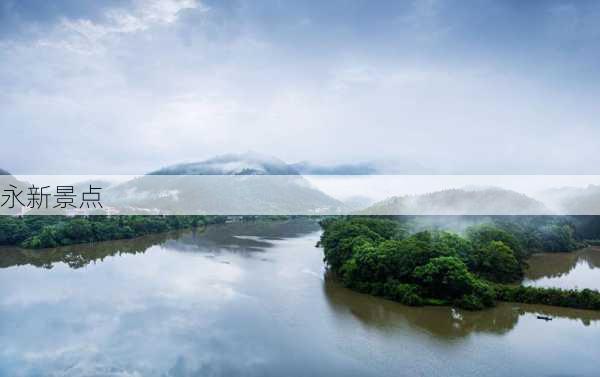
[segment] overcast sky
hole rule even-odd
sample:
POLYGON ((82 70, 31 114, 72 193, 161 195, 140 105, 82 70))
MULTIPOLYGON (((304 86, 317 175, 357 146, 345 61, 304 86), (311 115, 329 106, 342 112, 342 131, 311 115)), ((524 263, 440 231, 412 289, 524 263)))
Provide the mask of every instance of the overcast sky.
POLYGON ((307 160, 328 164, 372 160, 394 160, 442 173, 600 173, 600 1, 368 1, 261 1, 141 0, 137 1, 27 0, 0 0, 0 167, 15 173, 76 174, 140 173, 177 162, 196 161, 222 153, 253 151, 276 156, 288 162, 307 160))

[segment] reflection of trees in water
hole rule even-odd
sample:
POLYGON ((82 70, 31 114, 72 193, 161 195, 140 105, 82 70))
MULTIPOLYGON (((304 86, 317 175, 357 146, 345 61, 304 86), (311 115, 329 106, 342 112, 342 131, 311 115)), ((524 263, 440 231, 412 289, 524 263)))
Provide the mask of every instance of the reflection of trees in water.
POLYGON ((572 270, 576 268, 579 263, 585 263, 591 269, 600 268, 600 247, 590 247, 580 251, 567 253, 546 253, 535 255, 528 261, 529 267, 526 272, 526 278, 532 280, 537 280, 543 278, 558 278, 569 274, 572 270))
POLYGON ((92 262, 101 262, 107 257, 116 255, 144 253, 151 246, 163 244, 169 240, 179 238, 183 232, 179 231, 139 237, 134 239, 102 242, 91 244, 87 244, 73 245, 48 249, 40 249, 36 250, 16 248, 4 248, 0 249, 0 268, 4 268, 22 265, 30 265, 48 269, 52 268, 55 263, 65 263, 72 268, 80 268, 85 266, 92 262))
POLYGON ((358 293, 343 287, 340 283, 328 276, 325 280, 324 288, 327 299, 333 309, 338 313, 350 313, 364 324, 380 328, 395 327, 405 324, 439 337, 450 338, 462 337, 474 332, 486 332, 498 334, 502 334, 512 329, 518 321, 520 313, 507 305, 501 305, 493 309, 474 312, 463 311, 444 306, 440 307, 412 307, 368 295, 358 293))
POLYGON ((81 268, 92 262, 101 262, 107 257, 117 255, 143 253, 152 246, 158 245, 181 251, 207 251, 212 252, 226 250, 231 252, 242 251, 260 251, 274 245, 267 240, 295 237, 316 231, 319 227, 316 221, 308 219, 297 219, 284 221, 269 221, 263 220, 215 225, 211 225, 203 229, 178 231, 145 236, 134 239, 101 242, 92 244, 83 244, 66 246, 57 248, 36 250, 7 247, 0 248, 0 268, 23 265, 32 265, 38 267, 50 269, 56 263, 65 263, 72 268, 81 268))
POLYGON ((592 322, 600 320, 599 312, 535 305, 504 303, 499 303, 496 307, 480 311, 469 311, 459 310, 448 307, 410 307, 391 301, 368 295, 358 293, 344 287, 331 276, 327 275, 323 286, 326 299, 330 306, 337 315, 344 316, 350 315, 365 325, 386 331, 401 328, 404 324, 437 337, 450 339, 468 336, 472 333, 482 332, 500 335, 507 333, 516 326, 521 316, 527 314, 541 314, 557 318, 564 318, 581 321, 586 326, 592 322))

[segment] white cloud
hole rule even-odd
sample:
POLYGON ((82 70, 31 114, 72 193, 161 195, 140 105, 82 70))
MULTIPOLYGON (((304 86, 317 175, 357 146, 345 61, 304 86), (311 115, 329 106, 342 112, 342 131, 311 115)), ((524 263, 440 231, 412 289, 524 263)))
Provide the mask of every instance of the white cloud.
MULTIPOLYGON (((274 155, 288 161, 346 162, 367 159, 409 159, 431 169, 494 173, 519 168, 526 172, 556 170, 569 173, 569 167, 594 170, 600 163, 593 144, 600 136, 600 130, 594 126, 599 114, 590 92, 567 91, 555 82, 545 83, 511 69, 502 59, 488 62, 464 58, 460 62, 413 57, 421 51, 412 45, 393 44, 407 36, 388 35, 383 52, 342 36, 330 39, 325 49, 306 44, 294 44, 295 39, 252 24, 246 12, 251 6, 230 13, 208 10, 199 1, 138 1, 131 10, 113 9, 96 19, 64 20, 39 41, 6 41, 0 50, 0 127, 12 140, 0 148, 1 167, 19 172, 106 173, 141 173, 169 163, 202 159, 217 154, 250 150, 274 155), (409 59, 393 54, 392 50, 409 49, 409 59)), ((413 23, 408 35, 443 32, 444 16, 434 2, 423 2, 405 22, 413 23)), ((322 23, 316 16, 305 33, 318 33, 322 23)))
POLYGON ((147 1, 142 1, 140 6, 141 12, 140 18, 148 22, 154 22, 168 24, 176 21, 179 13, 183 10, 196 8, 201 5, 195 0, 151 0, 147 1))
POLYGON ((179 14, 187 9, 203 8, 197 0, 138 0, 134 9, 111 9, 107 11, 101 21, 94 21, 87 19, 65 19, 57 26, 57 30, 48 38, 44 38, 39 41, 40 46, 46 46, 62 48, 75 52, 84 53, 91 53, 104 52, 106 47, 103 43, 113 38, 117 38, 121 35, 146 31, 155 26, 169 25, 177 21, 179 14))

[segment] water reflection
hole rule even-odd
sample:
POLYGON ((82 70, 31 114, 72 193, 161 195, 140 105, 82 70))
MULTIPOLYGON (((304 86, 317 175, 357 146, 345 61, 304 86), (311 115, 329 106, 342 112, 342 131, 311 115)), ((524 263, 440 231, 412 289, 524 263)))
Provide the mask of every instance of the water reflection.
POLYGON ((526 272, 524 284, 529 285, 545 287, 555 287, 567 289, 581 289, 585 288, 594 289, 600 289, 600 247, 589 247, 578 251, 569 253, 547 253, 537 254, 528 259, 529 267, 526 272))
POLYGON ((25 249, 13 247, 0 247, 0 268, 6 268, 15 266, 30 265, 41 268, 52 269, 56 263, 64 263, 74 269, 81 268, 93 262, 101 262, 108 257, 118 255, 145 253, 150 247, 163 245, 170 240, 176 240, 184 234, 183 232, 173 232, 156 235, 150 235, 129 240, 123 240, 103 242, 92 244, 73 245, 55 248, 38 250, 25 249))
POLYGON ((460 311, 445 307, 414 308, 347 290, 323 273, 322 250, 313 247, 319 236, 318 225, 312 221, 294 220, 269 223, 249 223, 212 226, 202 232, 182 232, 107 243, 37 251, 4 248, 0 253, 0 374, 0 376, 308 376, 462 376, 466 375, 511 376, 568 375, 595 376, 600 342, 600 313, 540 306, 501 304, 496 308, 479 312, 460 311), (550 322, 536 320, 536 313, 554 317, 550 322))
POLYGON ((24 265, 30 265, 42 268, 50 269, 57 263, 64 263, 73 268, 81 268, 93 262, 101 262, 107 257, 118 255, 143 253, 153 246, 160 246, 179 251, 190 251, 207 253, 230 252, 260 252, 272 246, 272 240, 296 237, 319 230, 318 222, 307 219, 287 221, 258 221, 213 225, 203 229, 178 231, 152 235, 126 240, 122 240, 67 246, 49 249, 35 250, 12 247, 0 247, 0 268, 24 265))
POLYGON ((519 318, 525 315, 545 315, 556 319, 560 318, 580 321, 583 325, 588 326, 594 321, 600 321, 600 312, 584 310, 577 310, 539 305, 500 303, 494 308, 481 311, 467 311, 446 307, 411 307, 363 294, 359 294, 344 287, 333 278, 329 277, 325 279, 324 288, 325 295, 332 309, 340 316, 350 315, 365 325, 374 327, 383 331, 404 326, 408 326, 444 339, 460 338, 479 332, 501 335, 507 333, 517 325, 519 318))
POLYGON ((260 221, 238 222, 210 226, 202 231, 189 232, 168 243, 168 246, 180 251, 226 252, 244 252, 249 251, 260 252, 274 245, 271 241, 298 237, 321 229, 316 221, 308 219, 297 219, 285 221, 260 221))

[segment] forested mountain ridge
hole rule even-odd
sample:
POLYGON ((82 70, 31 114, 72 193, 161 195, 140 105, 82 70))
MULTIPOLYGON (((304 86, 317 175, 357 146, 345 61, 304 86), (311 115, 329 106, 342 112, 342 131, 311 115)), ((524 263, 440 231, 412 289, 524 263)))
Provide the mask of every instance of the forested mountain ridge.
POLYGON ((419 195, 395 196, 374 204, 358 213, 366 215, 485 215, 489 214, 500 215, 544 215, 552 212, 541 202, 518 192, 497 188, 486 188, 480 190, 450 189, 419 195))

